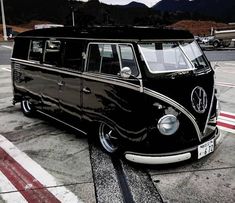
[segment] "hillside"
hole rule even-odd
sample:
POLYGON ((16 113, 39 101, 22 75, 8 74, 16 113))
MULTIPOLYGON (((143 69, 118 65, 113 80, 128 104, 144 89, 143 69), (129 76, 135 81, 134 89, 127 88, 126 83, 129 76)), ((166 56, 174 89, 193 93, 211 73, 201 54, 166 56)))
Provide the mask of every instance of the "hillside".
POLYGON ((193 20, 213 20, 227 22, 235 21, 235 0, 163 0, 161 1, 151 8, 149 8, 144 4, 133 1, 131 3, 122 6, 118 5, 109 5, 101 3, 97 0, 91 0, 85 4, 83 1, 73 3, 72 5, 68 3, 68 0, 8 0, 4 1, 6 18, 7 24, 16 25, 30 22, 32 20, 36 20, 47 21, 58 24, 71 25, 71 8, 73 8, 75 12, 76 22, 86 24, 84 23, 95 24, 105 24, 144 25, 168 25, 184 19, 193 20))
POLYGON ((235 0, 162 0, 154 6, 153 7, 154 10, 161 11, 167 11, 195 13, 201 14, 201 15, 224 21, 230 22, 235 21, 235 0))
POLYGON ((211 31, 211 27, 216 28, 225 27, 225 26, 227 27, 228 25, 224 23, 218 23, 214 21, 197 21, 187 20, 183 20, 178 22, 177 22, 167 27, 170 27, 168 28, 183 29, 188 30, 194 35, 202 36, 206 36, 210 35, 211 31))
POLYGON ((66 16, 70 15, 70 10, 68 5, 68 1, 64 0, 5 0, 4 3, 6 19, 7 24, 16 25, 27 23, 32 20, 37 20, 48 21, 56 23, 66 23, 66 16))
MULTIPOLYGON (((235 21, 235 0, 162 0, 154 6, 150 8, 143 4, 133 1, 126 5, 109 5, 101 3, 97 0, 91 0, 86 3, 79 1, 73 3, 72 5, 68 3, 68 0, 16 0, 9 0, 4 1, 5 7, 6 21, 8 25, 16 25, 20 27, 31 29, 33 28, 34 24, 40 24, 41 21, 59 24, 63 24, 67 26, 72 24, 71 13, 71 8, 73 8, 75 16, 75 22, 76 26, 99 25, 124 25, 147 26, 163 27, 171 25, 174 27, 188 29, 193 33, 199 35, 209 34, 210 27, 215 25, 212 23, 204 23, 201 21, 209 21, 223 22, 225 23, 235 21), (195 20, 191 22, 184 20, 195 20)), ((18 31, 14 27, 14 31, 18 31)))

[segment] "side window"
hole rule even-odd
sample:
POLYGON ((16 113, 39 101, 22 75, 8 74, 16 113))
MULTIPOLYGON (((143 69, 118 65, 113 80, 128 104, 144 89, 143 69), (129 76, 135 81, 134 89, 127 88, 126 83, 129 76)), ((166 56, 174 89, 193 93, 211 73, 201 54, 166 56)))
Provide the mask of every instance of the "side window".
POLYGON ((18 39, 16 38, 15 40, 13 53, 12 56, 14 58, 27 60, 28 59, 29 49, 30 40, 29 39, 19 38, 18 39))
POLYGON ((91 44, 89 47, 89 51, 87 67, 87 71, 92 72, 97 72, 109 74, 116 75, 120 72, 120 64, 118 55, 117 46, 113 44, 91 44))
POLYGON ((129 67, 131 70, 131 74, 135 76, 138 76, 139 72, 138 71, 137 63, 134 55, 132 47, 129 45, 119 45, 120 52, 121 58, 122 67, 129 67))
POLYGON ((83 58, 82 54, 84 50, 83 43, 77 40, 70 40, 65 42, 64 62, 63 64, 65 68, 67 68, 73 70, 78 70, 76 71, 82 70, 82 64, 83 58))
POLYGON ((101 72, 102 73, 111 74, 113 75, 117 75, 120 71, 120 64, 117 50, 117 46, 116 45, 112 45, 107 44, 103 45, 102 59, 101 72))
POLYGON ((39 63, 42 59, 43 54, 44 42, 43 40, 31 40, 29 55, 29 60, 38 61, 39 63))
POLYGON ((89 46, 88 62, 87 65, 87 71, 92 72, 98 72, 100 71, 101 59, 102 59, 101 56, 103 50, 103 46, 101 45, 96 44, 92 44, 90 45, 89 46))
POLYGON ((58 66, 61 65, 61 42, 56 40, 57 41, 51 40, 53 41, 50 40, 46 41, 46 46, 45 50, 44 63, 46 64, 58 66))

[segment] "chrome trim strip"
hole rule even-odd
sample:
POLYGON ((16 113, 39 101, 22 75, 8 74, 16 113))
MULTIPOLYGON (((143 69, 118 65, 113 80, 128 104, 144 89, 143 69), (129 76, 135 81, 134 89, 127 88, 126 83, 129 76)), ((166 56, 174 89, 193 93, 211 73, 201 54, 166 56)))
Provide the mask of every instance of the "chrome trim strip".
POLYGON ((85 135, 87 135, 87 133, 81 130, 80 129, 73 126, 63 121, 61 121, 61 120, 50 115, 39 110, 35 110, 38 112, 41 114, 42 114, 59 122, 64 124, 65 125, 66 125, 71 128, 73 128, 73 129, 78 131, 84 134, 85 135))
POLYGON ((101 82, 103 82, 115 85, 128 88, 139 92, 140 90, 140 86, 138 85, 136 85, 121 79, 122 80, 116 78, 111 75, 108 78, 107 75, 97 74, 95 73, 85 72, 82 74, 82 78, 90 79, 93 80, 101 82))
POLYGON ((78 40, 85 40, 89 41, 87 40, 94 41, 113 41, 117 42, 121 41, 128 42, 136 42, 140 40, 138 39, 113 39, 97 38, 89 38, 83 37, 85 38, 79 37, 66 37, 46 36, 47 37, 43 36, 17 36, 17 38, 22 38, 39 39, 61 39, 78 40))
POLYGON ((218 132, 217 135, 219 135, 215 138, 215 142, 216 146, 222 143, 222 142, 224 138, 224 134, 221 134, 218 128, 218 132))
POLYGON ((158 39, 133 39, 135 38, 129 39, 116 39, 108 38, 110 39, 101 38, 97 38, 75 37, 60 37, 46 36, 48 37, 42 36, 17 36, 17 38, 22 38, 39 39, 48 39, 52 38, 57 39, 66 39, 83 40, 100 41, 117 41, 134 42, 147 42, 164 41, 191 41, 195 40, 193 38, 179 39, 158 39))
POLYGON ((211 116, 212 107, 213 105, 215 92, 215 88, 213 88, 213 92, 211 100, 210 109, 209 109, 207 118, 203 132, 203 136, 205 134, 208 124, 209 120, 211 116))
POLYGON ((45 64, 41 64, 34 61, 30 61, 19 59, 12 58, 10 59, 14 62, 18 62, 23 65, 31 66, 41 69, 48 70, 60 73, 66 74, 70 75, 69 74, 74 76, 81 77, 81 72, 76 71, 76 72, 69 69, 63 70, 62 68, 64 67, 58 68, 55 66, 53 66, 45 64))
POLYGON ((169 156, 160 156, 156 157, 152 156, 146 156, 148 155, 143 156, 132 154, 126 153, 125 156, 126 159, 130 161, 135 163, 148 164, 166 164, 175 163, 187 160, 191 158, 191 153, 187 153, 175 155, 169 156))
POLYGON ((198 125, 195 120, 196 120, 194 116, 186 109, 181 105, 175 101, 166 96, 154 91, 147 88, 144 88, 144 93, 145 93, 149 95, 159 99, 173 106, 179 110, 183 113, 190 119, 194 126, 196 130, 198 137, 199 141, 201 141, 201 133, 198 125))
MULTIPOLYGON (((128 151, 127 150, 124 154, 126 159, 133 162, 137 163, 148 164, 163 164, 174 163, 186 160, 191 158, 191 156, 192 152, 198 149, 198 145, 196 146, 185 150, 168 153, 158 154, 153 154, 139 153, 128 151)), ((223 137, 219 131, 220 130, 218 130, 215 135, 211 136, 213 137, 208 140, 213 140, 214 138, 215 143, 215 147, 217 147, 222 141, 223 137)))
POLYGON ((185 38, 177 39, 172 38, 170 39, 166 39, 162 38, 164 39, 139 39, 138 42, 153 42, 153 43, 157 41, 158 42, 164 42, 179 41, 194 41, 194 39, 193 38, 189 38, 183 39, 185 38))

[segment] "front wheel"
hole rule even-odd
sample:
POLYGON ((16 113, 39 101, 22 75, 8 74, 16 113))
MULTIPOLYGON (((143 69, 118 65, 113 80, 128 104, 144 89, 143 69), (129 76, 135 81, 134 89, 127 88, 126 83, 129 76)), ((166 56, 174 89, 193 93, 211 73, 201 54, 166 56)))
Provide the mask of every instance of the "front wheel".
POLYGON ((32 103, 29 103, 31 102, 27 99, 23 98, 21 102, 21 108, 24 114, 25 115, 29 117, 33 115, 34 111, 34 109, 32 103))
POLYGON ((219 48, 220 46, 220 42, 216 40, 216 41, 213 42, 214 49, 215 48, 219 48))
POLYGON ((100 143, 104 150, 110 154, 113 154, 117 152, 119 148, 118 135, 116 131, 109 125, 105 123, 101 123, 99 126, 99 139, 100 143))

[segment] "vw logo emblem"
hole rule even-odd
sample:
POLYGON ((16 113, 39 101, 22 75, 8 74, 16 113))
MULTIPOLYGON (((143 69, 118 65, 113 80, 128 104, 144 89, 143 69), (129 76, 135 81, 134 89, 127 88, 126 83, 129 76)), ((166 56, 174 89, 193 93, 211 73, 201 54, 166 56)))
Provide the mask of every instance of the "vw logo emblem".
POLYGON ((194 88, 191 94, 191 100, 192 106, 197 113, 204 113, 207 107, 207 95, 205 91, 202 87, 197 86, 197 87, 194 88))

